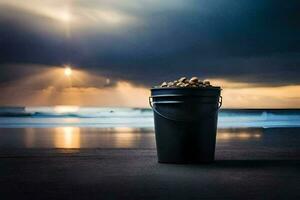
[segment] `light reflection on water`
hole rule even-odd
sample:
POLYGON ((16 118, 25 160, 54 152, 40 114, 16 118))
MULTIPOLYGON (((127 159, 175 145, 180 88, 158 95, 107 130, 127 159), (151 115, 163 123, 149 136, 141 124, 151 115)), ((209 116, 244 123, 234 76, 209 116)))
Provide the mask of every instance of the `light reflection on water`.
POLYGON ((55 128, 54 144, 55 148, 80 148, 80 128, 76 127, 64 127, 62 128, 55 128))
MULTIPOLYGON (((24 147, 29 148, 155 148, 154 134, 152 130, 146 129, 141 129, 125 127, 119 128, 90 128, 68 127, 58 127, 56 128, 35 128, 13 129, 5 129, 12 131, 11 135, 14 134, 24 134, 23 141, 21 139, 17 139, 24 143, 24 147)), ((3 146, 0 140, 0 147, 3 146)))
POLYGON ((26 148, 33 148, 35 144, 35 129, 33 128, 26 128, 25 131, 25 137, 24 141, 26 148))
MULTIPOLYGON (((153 129, 131 128, 90 128, 68 127, 59 127, 55 128, 12 128, 6 129, 4 128, 0 129, 0 148, 5 147, 32 148, 155 148, 155 138, 153 129)), ((260 141, 264 139, 264 129, 219 129, 217 136, 217 143, 222 144, 235 142, 242 143, 251 143, 260 141)))
POLYGON ((113 141, 114 145, 113 146, 117 147, 128 148, 132 148, 135 146, 135 142, 140 141, 141 137, 141 134, 135 134, 133 128, 127 128, 123 127, 125 128, 114 128, 117 133, 116 136, 113 141))
POLYGON ((262 134, 261 132, 257 130, 257 131, 249 133, 250 132, 231 133, 233 132, 219 132, 217 135, 217 139, 218 141, 227 140, 260 140, 262 136, 262 134))

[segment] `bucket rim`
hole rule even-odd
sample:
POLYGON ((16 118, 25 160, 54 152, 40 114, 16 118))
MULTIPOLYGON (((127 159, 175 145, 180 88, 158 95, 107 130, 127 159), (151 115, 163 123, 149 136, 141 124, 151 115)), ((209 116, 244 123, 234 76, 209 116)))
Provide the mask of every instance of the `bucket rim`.
POLYGON ((152 87, 150 88, 151 92, 153 90, 171 90, 169 89, 174 90, 221 90, 223 89, 219 86, 211 86, 209 87, 152 87))

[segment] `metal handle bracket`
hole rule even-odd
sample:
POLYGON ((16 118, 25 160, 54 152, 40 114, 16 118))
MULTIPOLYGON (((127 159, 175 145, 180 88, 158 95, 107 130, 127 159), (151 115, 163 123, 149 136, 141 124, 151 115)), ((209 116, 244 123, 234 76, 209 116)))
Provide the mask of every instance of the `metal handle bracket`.
MULTIPOLYGON (((192 120, 176 119, 165 115, 158 111, 155 107, 155 103, 174 103, 178 104, 180 103, 184 103, 184 101, 168 101, 154 102, 153 103, 152 98, 150 95, 149 100, 149 104, 151 108, 152 108, 154 112, 158 114, 160 116, 166 119, 173 121, 183 122, 192 121, 196 121, 197 119, 192 120)), ((217 111, 222 105, 222 96, 220 96, 218 104, 218 106, 217 111)))

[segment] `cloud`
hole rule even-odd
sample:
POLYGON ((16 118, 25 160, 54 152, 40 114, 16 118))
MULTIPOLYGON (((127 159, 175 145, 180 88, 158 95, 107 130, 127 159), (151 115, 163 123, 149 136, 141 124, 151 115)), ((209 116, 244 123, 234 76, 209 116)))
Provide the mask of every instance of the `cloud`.
POLYGON ((149 91, 147 88, 137 87, 127 82, 122 81, 118 81, 114 86, 98 88, 94 87, 68 87, 60 88, 53 86, 49 86, 45 88, 41 89, 35 89, 31 88, 24 90, 24 87, 9 87, 1 88, 2 97, 4 97, 0 99, 0 105, 9 106, 29 106, 64 105, 90 106, 131 107, 147 107, 147 99, 149 95, 149 91))
MULTIPOLYGON (((181 76, 189 76, 196 75, 202 78, 211 78, 224 79, 232 81, 274 86, 298 84, 300 80, 298 76, 300 72, 300 42, 299 38, 300 30, 297 22, 300 18, 297 8, 297 1, 290 0, 288 4, 282 1, 262 1, 256 0, 237 2, 233 0, 223 1, 190 0, 162 1, 135 0, 121 1, 114 0, 90 1, 42 1, 32 0, 28 1, 2 0, 0 27, 0 65, 15 63, 20 64, 31 64, 60 66, 67 63, 77 66, 80 70, 118 80, 122 80, 148 86, 156 84, 163 80, 171 80, 181 76)), ((1 66, 0 74, 7 73, 1 77, 0 82, 13 81, 18 77, 27 74, 27 70, 22 67, 11 75, 1 66)))
POLYGON ((42 90, 52 88, 56 90, 62 90, 68 88, 96 88, 100 89, 106 87, 111 87, 115 85, 118 79, 111 79, 102 75, 96 75, 92 73, 87 72, 72 66, 72 75, 69 77, 65 75, 65 68, 71 66, 67 65, 62 66, 32 65, 24 64, 22 65, 3 65, 2 68, 4 73, 0 74, 0 87, 4 88, 6 87, 12 90, 26 90, 26 89, 33 90, 42 90))
MULTIPOLYGON (((2 97, 0 100, 0 105, 5 106, 39 106, 66 105, 89 106, 107 106, 111 107, 115 106, 120 107, 149 107, 148 102, 148 98, 150 94, 149 88, 135 85, 129 82, 119 80, 114 83, 116 84, 105 87, 86 87, 65 85, 64 88, 61 84, 48 86, 45 85, 41 88, 35 88, 35 82, 26 82, 26 85, 21 83, 17 85, 13 84, 5 87, 0 87, 2 97)), ((280 86, 272 87, 247 84, 242 82, 238 83, 219 79, 220 80, 212 80, 212 82, 224 86, 222 91, 223 101, 223 108, 289 108, 300 107, 300 95, 298 91, 300 90, 300 84, 291 86, 280 86)))

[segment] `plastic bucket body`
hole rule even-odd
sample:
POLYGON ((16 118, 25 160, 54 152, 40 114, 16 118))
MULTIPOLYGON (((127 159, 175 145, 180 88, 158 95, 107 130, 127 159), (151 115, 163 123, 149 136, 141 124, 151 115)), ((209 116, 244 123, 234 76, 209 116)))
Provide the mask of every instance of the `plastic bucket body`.
POLYGON ((158 162, 165 163, 197 163, 210 162, 214 161, 218 112, 222 102, 222 99, 220 95, 221 87, 210 87, 208 88, 155 88, 151 89, 151 97, 149 98, 150 104, 154 112, 155 134, 158 159, 158 162))

